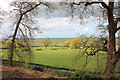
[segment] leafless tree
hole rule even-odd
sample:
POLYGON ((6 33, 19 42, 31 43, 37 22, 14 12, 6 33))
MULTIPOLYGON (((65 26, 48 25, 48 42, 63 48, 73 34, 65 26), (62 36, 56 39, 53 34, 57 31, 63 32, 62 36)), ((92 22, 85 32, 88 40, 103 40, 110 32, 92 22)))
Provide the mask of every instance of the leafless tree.
POLYGON ((85 19, 89 18, 89 16, 93 16, 97 18, 96 19, 100 20, 105 21, 108 23, 107 30, 108 28, 108 41, 107 56, 107 60, 104 73, 105 73, 104 76, 106 78, 113 78, 114 76, 114 70, 116 65, 119 60, 120 56, 120 47, 117 51, 116 46, 116 39, 115 34, 120 30, 120 26, 117 26, 117 25, 120 21, 120 17, 116 15, 120 12, 116 11, 119 9, 119 5, 117 5, 119 2, 118 3, 113 0, 109 0, 108 3, 108 4, 102 1, 103 0, 99 0, 97 1, 89 1, 91 2, 87 1, 86 2, 84 1, 85 2, 75 1, 77 2, 73 1, 67 1, 63 3, 60 4, 64 5, 68 5, 66 6, 69 7, 69 10, 73 17, 74 15, 75 17, 75 13, 76 13, 78 9, 80 11, 79 15, 81 20, 84 22, 84 18, 85 19))
POLYGON ((81 48, 78 55, 75 56, 75 60, 78 60, 84 56, 85 58, 85 64, 83 64, 83 68, 85 68, 87 66, 88 62, 88 58, 91 56, 97 55, 96 56, 96 61, 97 65, 96 64, 97 71, 99 67, 98 66, 99 66, 98 63, 99 65, 98 59, 98 55, 100 51, 108 52, 107 51, 107 41, 106 43, 107 39, 103 37, 95 37, 94 35, 90 36, 82 35, 80 37, 82 41, 83 47, 81 47, 81 48))
MULTIPOLYGON (((108 43, 109 41, 107 52, 107 61, 105 69, 105 78, 112 78, 114 77, 113 72, 114 74, 114 70, 116 65, 119 60, 120 56, 120 47, 117 51, 116 46, 116 39, 115 34, 120 30, 120 26, 117 26, 117 25, 120 20, 120 18, 114 15, 118 14, 116 12, 116 11, 119 7, 120 6, 116 6, 114 0, 109 0, 108 4, 107 4, 101 0, 99 1, 83 2, 67 2, 67 1, 63 3, 59 3, 61 4, 65 4, 68 7, 71 14, 74 14, 71 16, 74 16, 79 13, 74 13, 75 12, 79 11, 79 12, 80 19, 84 19, 81 21, 87 21, 83 18, 89 18, 90 15, 92 15, 97 18, 102 20, 106 20, 108 23, 108 27, 107 25, 109 35, 108 38, 108 43), (104 15, 100 15, 102 14, 102 11, 104 15), (98 13, 96 14, 93 13, 98 13), (95 4, 97 5, 94 5, 95 4)), ((21 27, 19 26, 23 26, 27 28, 27 29, 31 29, 27 27, 25 23, 27 23, 24 21, 30 21, 26 19, 28 18, 28 14, 32 13, 32 11, 34 11, 38 6, 42 4, 46 6, 47 6, 46 4, 42 2, 36 3, 31 3, 33 4, 26 2, 21 2, 19 3, 14 3, 14 5, 18 8, 14 10, 20 13, 17 16, 17 22, 15 28, 15 30, 12 37, 12 41, 10 51, 9 60, 9 64, 12 65, 12 61, 14 52, 15 51, 15 47, 14 43, 17 37, 16 36, 19 30, 20 31, 22 35, 23 34, 21 30, 21 27), (25 19, 27 20, 24 20, 25 19)), ((98 51, 93 49, 92 48, 93 52, 94 52, 98 51)), ((90 55, 92 53, 91 51, 90 55)), ((25 35, 24 37, 26 37, 25 35)))
POLYGON ((47 48, 52 42, 50 38, 46 38, 42 40, 42 43, 46 49, 47 49, 47 48))
POLYGON ((13 26, 14 28, 12 36, 10 40, 11 40, 11 44, 9 48, 8 57, 9 65, 12 66, 13 66, 13 59, 15 55, 19 56, 17 57, 23 60, 24 58, 24 56, 30 56, 32 51, 31 50, 30 42, 32 38, 33 32, 39 28, 33 26, 35 25, 32 25, 36 23, 36 22, 34 18, 34 17, 38 12, 38 8, 39 10, 38 6, 46 6, 46 8, 49 8, 49 4, 46 2, 42 2, 38 1, 38 2, 19 1, 15 0, 17 1, 13 1, 10 5, 15 7, 15 9, 11 11, 13 17, 14 14, 16 16, 13 18, 15 22, 14 21, 14 26, 13 26), (15 45, 18 44, 18 46, 15 45))

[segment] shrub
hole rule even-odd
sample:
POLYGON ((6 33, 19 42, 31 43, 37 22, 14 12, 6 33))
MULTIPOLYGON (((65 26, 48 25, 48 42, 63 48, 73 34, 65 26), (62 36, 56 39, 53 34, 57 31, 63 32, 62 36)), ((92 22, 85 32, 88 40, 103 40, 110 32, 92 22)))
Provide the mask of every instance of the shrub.
POLYGON ((38 51, 43 50, 41 49, 35 49, 38 51))
POLYGON ((33 70, 44 71, 44 67, 40 66, 35 66, 33 69, 33 70))
POLYGON ((57 48, 53 48, 50 50, 59 50, 57 48))
POLYGON ((75 38, 71 40, 70 43, 70 47, 75 49, 79 49, 82 45, 82 43, 81 39, 77 38, 75 38))

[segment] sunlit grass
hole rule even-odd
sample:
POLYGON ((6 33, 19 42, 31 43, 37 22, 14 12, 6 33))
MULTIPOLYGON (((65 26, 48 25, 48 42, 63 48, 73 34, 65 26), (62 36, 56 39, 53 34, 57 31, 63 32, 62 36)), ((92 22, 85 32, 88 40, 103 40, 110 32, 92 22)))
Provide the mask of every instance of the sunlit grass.
MULTIPOLYGON (((82 71, 94 72, 98 71, 99 72, 103 72, 104 70, 105 65, 106 61, 106 53, 104 52, 99 52, 98 55, 98 69, 97 66, 97 55, 89 56, 87 59, 88 59, 87 62, 88 61, 86 65, 85 64, 86 62, 86 53, 83 57, 79 58, 79 56, 81 56, 83 52, 82 53, 80 49, 71 49, 68 47, 50 47, 50 45, 47 49, 44 47, 32 47, 33 54, 31 58, 31 62, 39 64, 47 65, 51 66, 62 67, 66 68, 79 70, 82 71)), ((4 59, 7 58, 6 53, 8 52, 4 53, 3 57, 4 59)), ((38 39, 37 41, 36 39, 36 44, 38 45, 40 44, 38 39)), ((117 67, 116 72, 118 69, 119 65, 117 65, 117 66, 116 69, 117 67)), ((61 42, 62 43, 64 40, 61 42)), ((7 50, 2 50, 5 51, 7 50)), ((35 46, 34 44, 33 46, 35 46)))

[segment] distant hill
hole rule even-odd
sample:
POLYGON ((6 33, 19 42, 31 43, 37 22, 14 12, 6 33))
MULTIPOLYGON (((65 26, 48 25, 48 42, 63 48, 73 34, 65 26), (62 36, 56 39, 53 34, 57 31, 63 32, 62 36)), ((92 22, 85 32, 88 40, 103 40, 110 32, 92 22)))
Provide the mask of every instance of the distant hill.
MULTIPOLYGON (((72 38, 49 38, 52 39, 74 39, 72 38)), ((45 39, 43 38, 33 38, 36 39, 45 39)))

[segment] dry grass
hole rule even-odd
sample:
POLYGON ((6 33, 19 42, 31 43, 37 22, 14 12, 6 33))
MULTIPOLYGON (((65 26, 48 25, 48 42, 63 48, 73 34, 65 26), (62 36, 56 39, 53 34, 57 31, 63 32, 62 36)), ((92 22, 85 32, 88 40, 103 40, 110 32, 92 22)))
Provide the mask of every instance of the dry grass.
POLYGON ((39 78, 51 78, 56 79, 59 77, 52 75, 41 72, 32 70, 26 70, 22 68, 18 67, 12 67, 2 66, 4 65, 0 66, 2 69, 2 77, 3 79, 8 78, 36 78, 34 79, 39 78))

